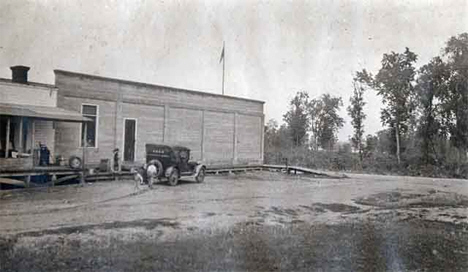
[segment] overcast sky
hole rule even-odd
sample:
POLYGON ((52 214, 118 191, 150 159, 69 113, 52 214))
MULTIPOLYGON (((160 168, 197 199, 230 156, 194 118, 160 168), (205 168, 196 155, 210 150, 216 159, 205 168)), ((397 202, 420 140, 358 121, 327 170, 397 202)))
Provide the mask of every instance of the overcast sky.
MULTIPOLYGON (((342 113, 347 123, 339 133, 340 140, 346 140, 353 131, 345 110, 352 91, 352 74, 357 70, 365 68, 374 73, 378 70, 382 54, 392 51, 402 52, 406 46, 419 55, 418 65, 422 65, 439 52, 449 37, 468 31, 468 1, 462 1, 271 1, 189 1, 99 0, 81 1, 51 0, 0 0, 0 77, 11 78, 10 66, 22 64, 31 67, 29 78, 33 81, 54 84, 53 68, 216 93, 221 93, 222 65, 218 62, 224 40, 226 44, 226 94, 265 101, 266 121, 272 117, 281 123, 289 101, 297 91, 307 91, 312 98, 326 92, 342 97, 345 103, 342 113)), ((366 95, 368 102, 367 108, 366 133, 373 133, 381 129, 379 114, 381 105, 379 98, 369 91, 366 95)))

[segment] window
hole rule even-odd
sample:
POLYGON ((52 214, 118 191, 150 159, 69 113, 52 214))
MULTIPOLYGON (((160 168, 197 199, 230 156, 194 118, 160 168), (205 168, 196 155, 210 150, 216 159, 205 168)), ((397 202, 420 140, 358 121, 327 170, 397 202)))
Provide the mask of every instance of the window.
MULTIPOLYGON (((92 120, 92 121, 87 122, 87 136, 86 134, 87 147, 97 147, 98 122, 98 106, 96 105, 82 105, 82 115, 92 120)), ((82 126, 81 133, 81 147, 83 146, 84 126, 82 126)))

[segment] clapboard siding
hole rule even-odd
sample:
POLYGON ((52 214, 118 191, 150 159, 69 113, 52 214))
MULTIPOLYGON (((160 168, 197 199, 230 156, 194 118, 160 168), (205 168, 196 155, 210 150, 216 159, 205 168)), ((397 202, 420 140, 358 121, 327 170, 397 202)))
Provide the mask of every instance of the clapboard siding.
POLYGON ((0 103, 6 103, 24 105, 47 106, 51 107, 55 107, 57 102, 57 90, 54 86, 48 87, 42 86, 38 86, 33 83, 32 85, 12 82, 7 82, 1 81, 0 94, 0 103))
POLYGON ((56 70, 56 85, 60 87, 60 91, 62 95, 82 96, 86 97, 92 92, 96 99, 111 100, 117 100, 121 92, 124 99, 130 99, 155 100, 165 104, 184 106, 191 106, 204 108, 208 107, 222 110, 226 110, 243 112, 247 111, 259 114, 263 114, 263 102, 253 100, 236 98, 208 93, 178 89, 169 87, 139 83, 93 76, 56 70))
POLYGON ((145 143, 162 143, 163 139, 164 119, 164 107, 156 106, 150 106, 133 104, 123 103, 122 112, 121 116, 118 120, 117 125, 117 131, 118 145, 122 151, 124 142, 123 140, 124 122, 125 118, 137 119, 137 126, 136 130, 137 136, 136 141, 135 160, 139 162, 144 162, 145 143))
POLYGON ((239 162, 248 162, 254 160, 261 160, 261 132, 262 126, 261 121, 261 117, 241 115, 238 115, 237 125, 237 158, 239 162))
POLYGON ((196 110, 177 108, 169 108, 168 125, 168 137, 166 140, 167 143, 185 146, 191 148, 191 155, 194 160, 200 160, 201 158, 202 125, 202 111, 196 110))
POLYGON ((204 121, 205 129, 205 147, 206 161, 211 164, 225 164, 233 162, 234 154, 233 138, 234 136, 234 114, 211 112, 205 112, 205 117, 204 121))
POLYGON ((35 120, 35 142, 38 144, 34 147, 39 148, 39 144, 43 144, 46 145, 49 150, 51 155, 55 154, 55 130, 53 127, 53 121, 35 120))
MULTIPOLYGON (((82 104, 98 105, 98 121, 97 146, 93 147, 87 148, 87 160, 90 162, 95 163, 99 162, 101 158, 110 158, 115 145, 115 111, 116 107, 115 102, 91 99, 83 99, 71 97, 63 97, 59 94, 58 106, 63 108, 81 112, 81 108, 82 104)), ((81 157, 83 151, 80 146, 81 140, 81 125, 76 123, 56 122, 56 154, 68 157, 72 155, 77 155, 81 157)))
MULTIPOLYGON (((192 159, 201 160, 208 164, 259 163, 262 159, 263 102, 166 87, 99 77, 62 71, 55 71, 58 91, 58 106, 81 112, 81 104, 86 103, 99 105, 99 139, 97 148, 90 148, 87 154, 92 163, 104 158, 110 158, 112 150, 116 147, 123 151, 124 131, 124 118, 137 119, 136 157, 135 162, 144 162, 145 143, 162 143, 187 146, 192 150, 192 159)), ((56 153, 63 156, 77 155, 81 156, 82 150, 79 146, 81 133, 79 124, 61 123, 56 131, 56 153)))
MULTIPOLYGON (((27 109, 30 106, 37 106, 56 107, 58 90, 54 86, 30 82, 27 84, 23 84, 4 80, 0 80, 0 103, 20 105, 27 109)), ((51 153, 51 155, 55 155, 55 129, 52 121, 47 121, 29 118, 25 117, 23 121, 28 123, 28 130, 23 132, 26 136, 25 151, 31 150, 31 141, 32 134, 30 130, 31 128, 31 121, 34 120, 35 126, 35 142, 33 144, 35 149, 39 148, 39 143, 47 146, 51 153)), ((19 136, 21 117, 11 115, 10 120, 15 130, 16 131, 9 131, 19 136)), ((11 160, 2 158, 5 162, 4 166, 12 165, 12 169, 25 169, 19 166, 14 163, 23 161, 17 158, 11 160)), ((15 147, 15 149, 20 150, 21 148, 18 136, 16 136, 12 146, 10 148, 15 147)), ((0 131, 4 135, 5 131, 0 131)))

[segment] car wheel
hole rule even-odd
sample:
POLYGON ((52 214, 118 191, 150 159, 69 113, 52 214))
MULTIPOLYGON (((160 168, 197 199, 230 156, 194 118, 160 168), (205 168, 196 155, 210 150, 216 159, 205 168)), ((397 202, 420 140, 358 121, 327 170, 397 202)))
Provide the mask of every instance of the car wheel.
POLYGON ((156 173, 154 173, 154 176, 157 177, 161 176, 161 175, 163 171, 163 166, 161 162, 159 160, 155 159, 153 160, 152 160, 147 164, 150 165, 154 165, 156 168, 156 173))
POLYGON ((82 162, 80 158, 76 156, 71 156, 69 159, 69 164, 70 168, 75 169, 80 169, 82 166, 82 162))
POLYGON ((178 182, 179 176, 178 170, 174 168, 168 179, 168 181, 169 185, 174 186, 176 186, 178 182))
POLYGON ((204 166, 199 172, 197 176, 196 175, 196 180, 199 184, 200 183, 204 182, 204 180, 206 174, 204 166))

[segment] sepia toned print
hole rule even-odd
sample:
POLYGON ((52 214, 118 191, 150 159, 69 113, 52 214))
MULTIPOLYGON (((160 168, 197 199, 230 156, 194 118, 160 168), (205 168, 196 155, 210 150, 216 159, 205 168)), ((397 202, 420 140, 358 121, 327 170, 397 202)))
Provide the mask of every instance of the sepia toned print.
POLYGON ((178 1, 121 1, 5 0, 0 2, 0 271, 468 271, 468 2, 464 1, 178 1))

